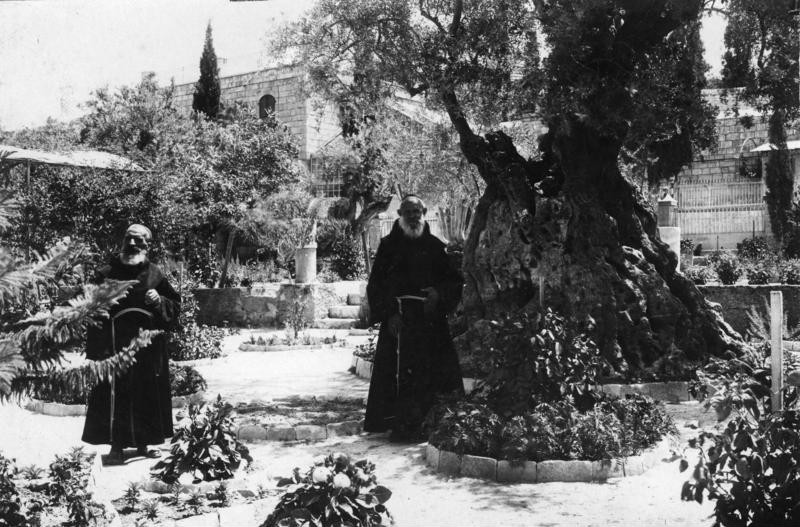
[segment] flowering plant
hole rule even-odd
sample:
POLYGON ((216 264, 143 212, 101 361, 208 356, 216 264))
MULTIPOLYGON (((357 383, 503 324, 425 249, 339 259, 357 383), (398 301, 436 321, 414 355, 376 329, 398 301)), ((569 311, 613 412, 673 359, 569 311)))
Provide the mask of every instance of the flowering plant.
POLYGON ((295 468, 292 477, 281 479, 277 485, 289 487, 275 508, 260 527, 298 527, 303 526, 326 527, 337 525, 347 525, 355 527, 376 527, 394 524, 392 519, 384 504, 391 496, 391 491, 385 487, 377 485, 374 464, 366 460, 351 462, 350 457, 343 453, 333 453, 326 456, 320 455, 302 477, 299 468, 295 468))

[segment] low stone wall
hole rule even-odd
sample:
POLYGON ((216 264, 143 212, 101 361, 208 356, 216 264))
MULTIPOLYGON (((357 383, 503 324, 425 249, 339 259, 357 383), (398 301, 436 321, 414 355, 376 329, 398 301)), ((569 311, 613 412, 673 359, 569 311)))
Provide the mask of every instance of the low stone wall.
POLYGON ((582 482, 601 482, 613 478, 639 475, 657 464, 670 453, 669 440, 663 439, 660 443, 639 455, 615 459, 605 459, 597 461, 571 460, 549 460, 538 462, 528 461, 518 464, 487 457, 467 455, 459 455, 453 452, 442 450, 428 444, 425 451, 426 462, 434 471, 448 475, 478 478, 507 483, 582 482))
POLYGON ((347 304, 348 294, 365 295, 366 284, 362 282, 334 282, 329 283, 294 284, 290 283, 258 283, 249 288, 200 288, 193 291, 199 306, 198 323, 218 326, 226 323, 232 326, 245 327, 277 327, 282 325, 285 314, 293 302, 298 299, 304 303, 304 318, 309 325, 316 320, 327 318, 329 307, 347 304))
POLYGON ((786 323, 785 331, 800 325, 800 285, 772 284, 766 285, 702 285, 698 287, 707 300, 720 304, 723 317, 735 330, 742 334, 748 332, 758 335, 764 330, 769 331, 769 308, 771 291, 781 291, 783 295, 783 305, 786 323), (754 324, 750 319, 750 313, 756 314, 758 319, 763 321, 763 329, 758 327, 761 323, 754 324))

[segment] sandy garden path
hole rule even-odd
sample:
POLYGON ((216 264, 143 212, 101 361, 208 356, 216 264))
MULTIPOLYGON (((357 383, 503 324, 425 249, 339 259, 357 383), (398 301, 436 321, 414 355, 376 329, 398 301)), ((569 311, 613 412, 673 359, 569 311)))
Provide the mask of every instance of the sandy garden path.
MULTIPOLYGON (((272 333, 281 337, 285 333, 250 330, 244 330, 240 334, 227 337, 223 343, 224 356, 218 359, 203 359, 189 362, 204 376, 208 385, 206 393, 213 396, 219 393, 231 403, 258 401, 269 401, 294 395, 299 396, 366 398, 370 381, 358 378, 348 372, 351 363, 354 346, 366 340, 366 337, 347 337, 348 346, 335 345, 316 350, 299 350, 264 352, 238 352, 239 344, 249 340, 251 334, 266 337, 272 333)), ((337 338, 344 338, 345 332, 338 332, 337 338)), ((326 331, 318 334, 331 335, 333 331, 326 331)))
MULTIPOLYGON (((275 478, 289 475, 295 466, 306 468, 317 454, 342 450, 357 459, 365 457, 376 463, 379 482, 394 491, 387 505, 399 526, 606 526, 709 526, 712 505, 680 502, 679 493, 686 474, 679 473, 676 461, 666 461, 640 476, 612 480, 606 483, 552 483, 507 485, 468 478, 451 478, 434 472, 423 463, 423 445, 398 445, 388 443, 383 435, 363 435, 308 444, 267 442, 249 444, 255 463, 245 477, 252 483, 274 488, 275 478)), ((198 368, 208 380, 210 393, 220 393, 231 401, 257 399, 268 400, 289 395, 346 396, 366 395, 368 383, 348 373, 352 348, 266 353, 233 351, 248 333, 226 339, 227 356, 213 361, 196 361, 198 368)), ((34 414, 11 403, 0 404, 0 452, 17 459, 20 466, 34 463, 45 468, 55 455, 80 444, 83 417, 54 417, 34 414)), ((97 492, 109 499, 119 498, 129 481, 139 481, 146 477, 153 462, 139 458, 130 460, 125 466, 104 468, 98 475, 97 492)), ((696 403, 667 406, 676 417, 683 436, 695 433, 684 426, 687 422, 699 419, 703 427, 713 424, 711 416, 701 412, 696 403)), ((264 502, 265 510, 270 510, 278 497, 273 493, 264 502)), ((87 450, 105 453, 108 448, 87 446, 87 450)))

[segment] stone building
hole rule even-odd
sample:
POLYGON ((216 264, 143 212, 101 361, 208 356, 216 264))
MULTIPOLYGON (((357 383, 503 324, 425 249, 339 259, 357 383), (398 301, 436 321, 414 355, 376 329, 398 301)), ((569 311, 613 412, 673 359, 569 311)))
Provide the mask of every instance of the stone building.
MULTIPOLYGON (((220 77, 222 103, 243 102, 263 117, 267 111, 273 111, 279 122, 286 125, 298 140, 300 159, 312 177, 316 195, 322 197, 339 197, 342 191, 342 179, 323 175, 325 160, 324 149, 341 140, 341 129, 339 123, 339 109, 333 104, 310 96, 302 66, 281 66, 228 76, 220 77)), ((424 108, 420 102, 399 93, 391 105, 394 110, 415 121, 434 120, 440 118, 424 108)), ((395 218, 397 206, 394 202, 386 212, 374 221, 370 228, 370 247, 375 248, 380 237, 387 234, 395 218)), ((187 112, 191 112, 195 83, 175 85, 174 99, 177 107, 187 112)), ((444 239, 435 208, 431 206, 428 218, 433 233, 444 239)))
MULTIPOLYGON (((278 120, 287 126, 296 137, 299 145, 299 157, 314 178, 315 184, 319 193, 326 196, 339 196, 341 191, 341 181, 331 180, 326 181, 319 178, 323 161, 321 151, 340 137, 340 128, 338 120, 338 110, 332 103, 325 104, 309 96, 302 67, 296 66, 283 66, 227 76, 220 77, 222 103, 244 102, 262 117, 268 111, 274 111, 278 120)), ((180 108, 190 112, 195 88, 193 83, 175 85, 175 103, 180 108)))
MULTIPOLYGON (((677 220, 682 239, 691 239, 695 245, 701 244, 704 251, 719 249, 735 249, 737 243, 748 237, 757 236, 772 237, 764 195, 766 191, 764 176, 769 149, 767 124, 755 110, 740 105, 738 113, 733 110, 733 95, 725 98, 721 90, 704 90, 707 100, 718 108, 716 127, 718 142, 715 148, 702 153, 676 177, 674 191, 677 202, 677 220), (750 121, 746 127, 742 121, 750 121)), ((795 182, 800 181, 800 164, 797 159, 800 142, 789 141, 792 168, 795 172, 795 182)))

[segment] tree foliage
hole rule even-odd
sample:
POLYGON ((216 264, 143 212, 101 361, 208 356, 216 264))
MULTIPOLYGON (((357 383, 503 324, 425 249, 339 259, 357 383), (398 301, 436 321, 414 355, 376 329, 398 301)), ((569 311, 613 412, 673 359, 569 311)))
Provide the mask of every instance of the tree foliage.
MULTIPOLYGON (((31 192, 18 180, 19 198, 25 208, 34 249, 40 251, 65 236, 88 243, 99 256, 115 252, 124 229, 132 222, 145 223, 155 234, 151 250, 155 258, 171 253, 180 253, 189 263, 191 270, 200 272, 205 280, 211 276, 209 247, 217 231, 241 219, 245 211, 258 200, 300 179, 295 141, 274 118, 258 119, 250 108, 239 106, 231 107, 226 120, 184 117, 175 103, 173 86, 159 87, 152 74, 145 74, 139 84, 112 92, 106 89, 97 90, 88 103, 89 113, 76 124, 66 129, 52 123, 42 128, 9 134, 4 140, 25 147, 37 148, 40 143, 59 143, 61 149, 99 149, 128 157, 144 168, 145 172, 76 169, 40 165, 33 168, 31 192)), ((22 244, 26 230, 18 223, 9 236, 22 244)))
POLYGON ((507 0, 490 2, 382 0, 320 0, 308 17, 291 27, 280 42, 283 49, 291 48, 308 68, 313 86, 336 102, 353 98, 376 104, 400 90, 447 114, 464 157, 476 169, 485 185, 464 250, 465 313, 489 321, 493 312, 532 305, 543 278, 560 311, 579 319, 589 315, 597 320, 597 342, 605 358, 622 369, 655 362, 677 347, 693 355, 700 349, 720 349, 732 343, 716 315, 708 311, 699 292, 675 272, 674 258, 658 238, 654 214, 620 171, 620 163, 637 164, 653 178, 669 178, 690 162, 694 152, 713 143, 713 111, 700 97, 705 81, 698 27, 702 0, 507 0), (529 116, 532 111, 547 127, 535 156, 524 157, 499 123, 529 116), (677 308, 669 313, 652 313, 653 319, 672 318, 674 322, 652 324, 650 315, 643 318, 634 298, 648 297, 647 309, 655 308, 661 290, 677 308), (677 325, 699 327, 676 332, 677 325))
POLYGON ((211 24, 209 23, 206 30, 204 46, 200 61, 200 77, 195 86, 195 91, 193 97, 193 110, 204 113, 208 118, 216 118, 220 110, 220 103, 221 91, 217 61, 217 57, 213 45, 211 24))
POLYGON ((788 215, 791 207, 794 182, 786 145, 786 126, 800 115, 800 104, 797 85, 798 71, 798 31, 796 17, 791 13, 796 3, 790 0, 727 0, 726 5, 729 15, 725 36, 726 51, 723 60, 723 81, 727 87, 742 87, 739 97, 762 112, 769 123, 768 141, 777 147, 769 152, 765 181, 767 188, 766 200, 773 234, 782 243, 789 223, 788 215))

